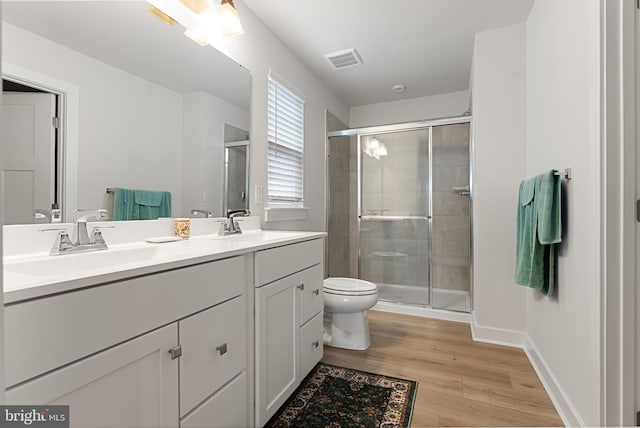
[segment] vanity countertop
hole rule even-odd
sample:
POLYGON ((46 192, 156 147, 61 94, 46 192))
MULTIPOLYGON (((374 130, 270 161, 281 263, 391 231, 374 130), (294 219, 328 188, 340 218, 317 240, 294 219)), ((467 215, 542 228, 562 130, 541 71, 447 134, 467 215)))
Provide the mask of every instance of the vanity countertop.
POLYGON ((323 232, 272 231, 264 230, 223 237, 212 234, 195 236, 187 240, 162 243, 148 243, 143 241, 109 246, 109 250, 58 256, 50 256, 44 252, 26 256, 7 256, 3 258, 4 290, 4 304, 13 304, 25 300, 33 299, 121 280, 235 256, 270 248, 301 242, 326 236, 323 232))

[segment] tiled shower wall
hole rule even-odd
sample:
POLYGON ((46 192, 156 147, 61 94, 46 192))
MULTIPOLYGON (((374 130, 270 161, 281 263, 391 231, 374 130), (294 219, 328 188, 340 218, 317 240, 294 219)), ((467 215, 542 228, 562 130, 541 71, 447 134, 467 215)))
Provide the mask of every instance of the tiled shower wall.
MULTIPOLYGON (((350 259, 353 252, 357 253, 357 247, 353 246, 350 238, 351 222, 351 200, 355 198, 356 192, 351 190, 351 170, 350 137, 332 137, 328 146, 328 186, 330 190, 328 194, 328 226, 326 275, 333 277, 351 277, 350 259)), ((347 129, 346 125, 329 112, 327 112, 327 132, 347 129)))
POLYGON ((328 240, 328 276, 333 277, 350 277, 350 253, 353 248, 349 238, 350 234, 350 204, 351 194, 350 190, 349 149, 349 137, 333 137, 329 146, 329 164, 328 169, 330 190, 329 197, 328 240))

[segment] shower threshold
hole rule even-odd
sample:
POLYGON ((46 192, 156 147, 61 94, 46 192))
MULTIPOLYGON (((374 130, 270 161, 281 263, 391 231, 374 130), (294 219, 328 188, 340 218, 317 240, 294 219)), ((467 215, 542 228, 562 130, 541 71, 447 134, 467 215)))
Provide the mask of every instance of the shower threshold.
POLYGON ((467 313, 471 311, 471 305, 470 292, 462 290, 454 290, 433 288, 433 302, 429 303, 429 291, 427 287, 404 285, 378 283, 379 296, 379 300, 385 302, 406 305, 412 305, 420 307, 446 310, 467 313))

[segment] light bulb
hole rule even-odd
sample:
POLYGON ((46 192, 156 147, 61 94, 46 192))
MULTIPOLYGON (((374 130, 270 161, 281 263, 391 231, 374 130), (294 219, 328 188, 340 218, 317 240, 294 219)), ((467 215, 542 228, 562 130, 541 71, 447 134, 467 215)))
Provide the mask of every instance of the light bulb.
POLYGON ((217 21, 223 35, 229 37, 238 36, 244 34, 244 31, 241 24, 237 10, 229 0, 223 0, 222 4, 218 6, 216 10, 217 17, 217 21))

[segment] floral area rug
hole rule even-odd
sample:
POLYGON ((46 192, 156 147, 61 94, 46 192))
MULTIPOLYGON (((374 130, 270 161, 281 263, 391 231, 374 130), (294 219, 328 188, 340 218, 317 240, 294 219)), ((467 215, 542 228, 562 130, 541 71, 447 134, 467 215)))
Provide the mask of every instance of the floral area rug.
POLYGON ((289 400, 265 426, 270 428, 291 427, 311 428, 328 427, 334 428, 357 427, 370 428, 409 427, 417 383, 414 381, 391 377, 319 363, 307 377, 289 400))

